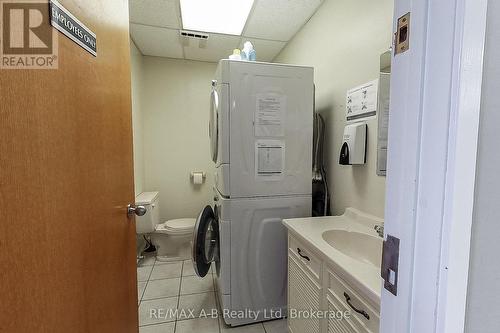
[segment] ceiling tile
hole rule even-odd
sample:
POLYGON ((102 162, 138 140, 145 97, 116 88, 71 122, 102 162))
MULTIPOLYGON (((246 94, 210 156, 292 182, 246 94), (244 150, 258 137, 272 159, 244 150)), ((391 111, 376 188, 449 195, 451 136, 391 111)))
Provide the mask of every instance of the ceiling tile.
POLYGON ((238 48, 243 49, 244 42, 249 41, 253 44, 257 57, 257 61, 270 62, 276 57, 286 44, 286 42, 266 40, 263 40, 252 38, 243 37, 238 48))
POLYGON ((180 9, 178 0, 129 0, 130 14, 130 23, 139 23, 141 24, 179 29, 181 28, 180 9))
POLYGON ((274 40, 285 41, 289 41, 295 34, 307 21, 314 13, 323 0, 256 0, 253 10, 247 22, 243 35, 251 37, 274 40))
POLYGON ((174 29, 160 28, 135 24, 130 24, 130 32, 133 40, 144 55, 177 58, 183 58, 183 52, 180 40, 179 31, 174 29))
POLYGON ((186 59, 213 62, 217 62, 221 59, 227 58, 232 53, 233 49, 237 48, 241 40, 241 36, 237 36, 214 34, 210 34, 209 40, 200 43, 200 41, 195 39, 187 39, 190 43, 184 46, 184 52, 186 59))

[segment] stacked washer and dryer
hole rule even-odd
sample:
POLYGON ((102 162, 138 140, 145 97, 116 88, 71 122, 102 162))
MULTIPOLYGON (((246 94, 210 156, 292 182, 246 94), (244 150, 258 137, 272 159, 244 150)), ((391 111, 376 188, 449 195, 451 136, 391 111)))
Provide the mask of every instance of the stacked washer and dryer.
POLYGON ((313 68, 280 64, 221 60, 212 84, 209 131, 212 157, 216 165, 214 195, 214 203, 204 208, 196 221, 193 240, 193 262, 198 276, 205 277, 213 263, 216 268, 217 291, 226 324, 235 326, 268 320, 286 315, 287 293, 287 234, 281 219, 311 216, 313 116, 314 87, 313 82, 313 68))

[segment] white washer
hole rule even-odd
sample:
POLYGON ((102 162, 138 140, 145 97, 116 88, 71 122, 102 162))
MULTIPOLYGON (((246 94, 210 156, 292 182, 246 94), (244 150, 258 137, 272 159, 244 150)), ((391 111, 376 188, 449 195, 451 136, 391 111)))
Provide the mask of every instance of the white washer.
POLYGON ((286 231, 281 219, 310 216, 311 208, 311 196, 296 196, 272 198, 259 198, 227 199, 216 193, 214 208, 207 205, 197 221, 195 242, 201 245, 193 248, 195 269, 199 276, 205 276, 209 270, 211 263, 215 263, 217 276, 217 292, 222 309, 228 311, 246 311, 251 310, 260 314, 255 318, 241 318, 225 316, 224 320, 229 325, 235 326, 273 319, 271 312, 279 317, 286 315, 287 259, 287 242, 286 231))
POLYGON ((273 319, 269 316, 272 309, 277 316, 286 316, 287 246, 286 230, 280 221, 285 218, 306 217, 311 215, 313 115, 313 68, 278 64, 221 60, 212 87, 209 130, 212 158, 216 165, 214 205, 205 207, 198 217, 194 231, 192 255, 196 273, 202 277, 206 275, 212 263, 216 264, 218 297, 224 310, 259 313, 257 317, 224 316, 225 323, 235 326, 273 319))

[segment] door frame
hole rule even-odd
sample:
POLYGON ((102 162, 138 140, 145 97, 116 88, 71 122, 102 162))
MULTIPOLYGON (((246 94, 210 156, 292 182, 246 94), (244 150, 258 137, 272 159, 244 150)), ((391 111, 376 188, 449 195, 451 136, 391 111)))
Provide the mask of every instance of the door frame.
POLYGON ((381 299, 381 333, 419 332, 460 332, 464 331, 476 165, 487 7, 487 0, 456 0, 448 1, 396 0, 393 28, 396 32, 397 19, 407 13, 411 12, 410 51, 392 57, 391 92, 391 115, 389 129, 389 149, 386 193, 385 232, 400 239, 398 295, 394 296, 383 288, 381 299))

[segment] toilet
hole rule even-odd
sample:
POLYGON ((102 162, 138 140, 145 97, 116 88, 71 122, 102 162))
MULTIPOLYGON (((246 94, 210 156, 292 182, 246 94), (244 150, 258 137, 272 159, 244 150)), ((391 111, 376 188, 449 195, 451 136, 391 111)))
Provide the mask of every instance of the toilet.
POLYGON ((146 207, 146 214, 136 217, 136 231, 138 235, 150 235, 152 244, 156 247, 157 255, 157 260, 162 261, 166 261, 185 260, 190 258, 191 254, 191 246, 193 231, 196 221, 194 218, 185 218, 169 220, 165 222, 161 223, 159 212, 159 192, 144 192, 136 197, 136 205, 146 207))

